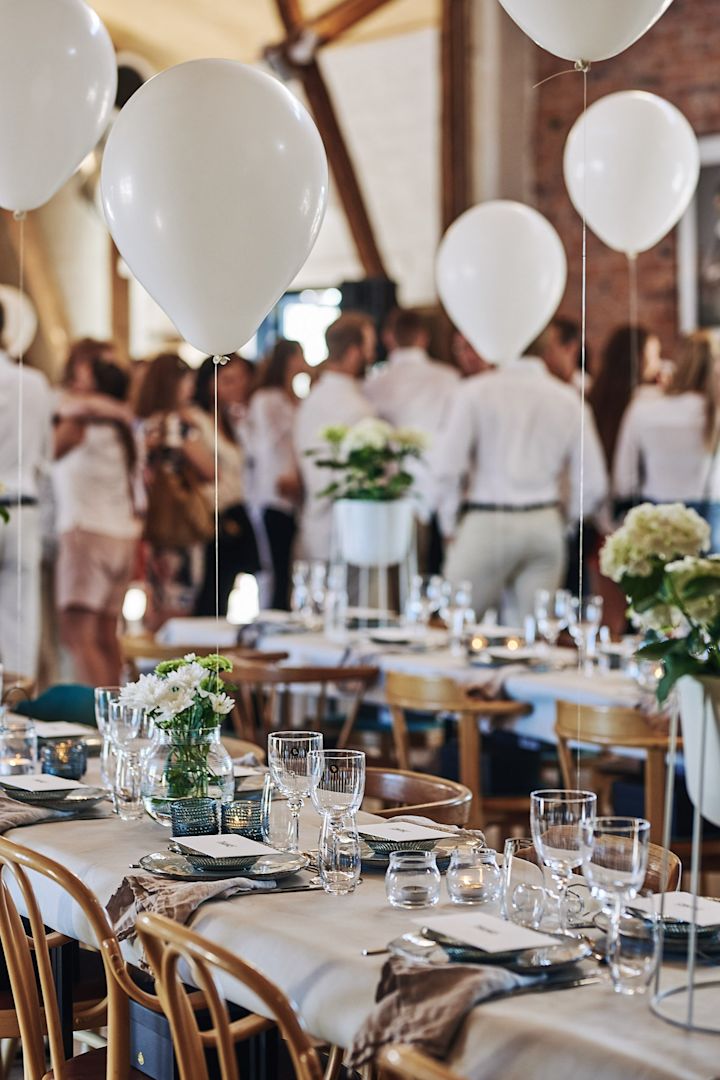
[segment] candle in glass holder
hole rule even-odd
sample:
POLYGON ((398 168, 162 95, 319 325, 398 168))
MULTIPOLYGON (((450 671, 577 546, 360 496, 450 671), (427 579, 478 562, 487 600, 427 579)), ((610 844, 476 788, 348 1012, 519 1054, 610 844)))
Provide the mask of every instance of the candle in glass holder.
POLYGON ((37 737, 34 723, 30 718, 3 716, 0 722, 0 775, 23 775, 35 772, 37 764, 37 737))
POLYGON ((66 739, 49 743, 43 746, 40 751, 41 772, 68 779, 79 780, 84 776, 87 769, 87 749, 85 743, 78 739, 66 739))
POLYGON ((481 904, 495 902, 500 897, 501 881, 501 873, 497 865, 495 851, 491 849, 484 849, 473 846, 458 847, 453 851, 446 878, 448 892, 451 902, 461 904, 481 904))

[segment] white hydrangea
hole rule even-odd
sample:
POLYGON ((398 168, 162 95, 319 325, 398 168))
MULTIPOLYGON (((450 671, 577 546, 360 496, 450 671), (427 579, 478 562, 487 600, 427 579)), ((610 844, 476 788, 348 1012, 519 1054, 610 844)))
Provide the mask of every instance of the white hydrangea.
POLYGON ((394 441, 399 447, 411 450, 421 451, 428 448, 430 441, 429 437, 425 433, 413 428, 398 428, 394 434, 394 441))
POLYGON ((618 583, 627 575, 643 577, 650 574, 657 559, 664 563, 682 556, 697 556, 710 547, 710 528, 697 512, 679 503, 656 505, 645 503, 629 511, 622 526, 606 540, 600 555, 600 569, 603 574, 618 583))
POLYGON ((683 598, 683 607, 691 618, 701 625, 707 625, 720 616, 720 556, 716 555, 703 558, 686 557, 668 564, 665 571, 671 578, 675 591, 681 596, 691 582, 699 578, 717 578, 717 588, 708 595, 694 599, 683 598))
POLYGON ((385 421, 372 417, 368 417, 353 425, 346 433, 342 443, 342 451, 345 456, 356 450, 367 449, 382 450, 387 447, 394 433, 392 426, 385 421))

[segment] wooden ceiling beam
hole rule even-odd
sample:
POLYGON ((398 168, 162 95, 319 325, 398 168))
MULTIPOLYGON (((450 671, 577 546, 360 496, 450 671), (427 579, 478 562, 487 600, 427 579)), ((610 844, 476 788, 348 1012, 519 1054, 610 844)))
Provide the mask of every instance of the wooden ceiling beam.
POLYGON ((472 181, 470 164, 471 146, 471 120, 470 111, 471 89, 470 54, 471 15, 469 0, 442 0, 441 46, 441 151, 442 227, 444 231, 472 203, 472 181))
POLYGON ((326 44, 334 41, 389 2, 389 0, 342 0, 338 4, 306 22, 305 29, 316 36, 319 43, 326 44))

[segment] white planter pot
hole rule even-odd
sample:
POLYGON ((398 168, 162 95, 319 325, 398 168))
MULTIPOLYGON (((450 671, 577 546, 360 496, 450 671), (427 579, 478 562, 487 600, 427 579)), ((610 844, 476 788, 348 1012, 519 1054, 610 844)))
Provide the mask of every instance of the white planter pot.
POLYGON ((694 806, 699 806, 700 812, 707 821, 720 827, 720 677, 708 677, 698 678, 687 676, 678 681, 682 735, 687 788, 690 799, 694 806))
POLYGON ((408 553, 412 539, 413 507, 410 499, 400 499, 386 502, 356 500, 339 500, 334 504, 335 524, 340 555, 346 563, 359 567, 385 567, 400 563, 408 553))

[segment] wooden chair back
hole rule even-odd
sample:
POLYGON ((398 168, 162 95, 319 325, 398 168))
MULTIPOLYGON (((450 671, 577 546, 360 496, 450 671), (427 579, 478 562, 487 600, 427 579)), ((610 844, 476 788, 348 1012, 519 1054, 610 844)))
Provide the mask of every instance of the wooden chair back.
POLYGON ((408 814, 428 817, 440 823, 459 825, 465 825, 469 818, 472 800, 472 794, 468 788, 455 781, 421 773, 376 767, 366 767, 365 797, 394 805, 378 809, 373 808, 372 812, 384 818, 390 818, 408 814))
POLYGON ((651 822, 651 838, 656 841, 662 836, 666 766, 666 756, 669 746, 669 735, 654 726, 650 719, 638 709, 614 706, 593 706, 558 700, 556 704, 556 719, 555 728, 558 744, 558 753, 564 786, 576 788, 576 768, 570 745, 580 742, 594 745, 602 748, 623 747, 645 751, 645 817, 651 822))
POLYGON ((393 1078, 393 1080, 461 1080, 460 1075, 452 1071, 448 1067, 410 1046, 399 1044, 391 1044, 381 1050, 377 1060, 381 1068, 383 1077, 393 1078))
MULTIPOLYGON (((675 853, 651 842, 648 846, 648 862, 643 887, 654 892, 676 891, 680 885, 682 874, 682 864, 680 859, 675 853)), ((522 848, 515 853, 516 857, 541 865, 534 848, 522 848)), ((605 847, 606 852, 612 848, 619 851, 631 844, 631 839, 624 837, 615 837, 612 846, 607 840, 605 847)), ((556 826, 552 831, 561 835, 566 826, 556 826)), ((560 835, 559 846, 564 846, 560 835)))
POLYGON ((322 1074, 319 1058, 292 1004, 279 988, 256 969, 222 947, 212 943, 190 930, 163 916, 143 914, 138 918, 137 929, 156 979, 157 989, 170 1024, 181 1080, 210 1080, 203 1049, 214 1046, 218 1055, 222 1080, 239 1080, 235 1053, 236 1029, 243 1021, 230 1022, 225 1003, 218 990, 216 973, 241 982, 258 998, 276 1021, 291 1056, 297 1080, 321 1080, 322 1074), (210 1015, 211 1029, 200 1031, 185 988, 178 974, 178 963, 188 966, 193 982, 202 990, 210 1015))
POLYGON ((233 759, 244 757, 253 754, 259 764, 266 764, 266 751, 259 744, 233 736, 223 735, 221 739, 223 745, 233 759))
POLYGON ((159 1000, 135 986, 127 971, 116 936, 106 912, 95 895, 72 872, 47 857, 0 837, 0 937, 15 1005, 22 1044, 25 1080, 38 1080, 46 1075, 44 1034, 47 1034, 54 1080, 64 1080, 67 1074, 62 1029, 49 950, 69 940, 46 929, 29 874, 38 874, 67 893, 80 907, 93 935, 92 943, 100 950, 105 970, 107 999, 98 1010, 98 1026, 103 1025, 106 1005, 108 1035, 106 1077, 121 1080, 129 1075, 129 997, 160 1012, 159 1000), (19 898, 29 922, 30 934, 26 934, 10 887, 19 898), (33 956, 37 970, 36 981, 33 956))
POLYGON ((11 707, 19 701, 26 701, 31 699, 35 690, 35 680, 30 677, 21 675, 6 671, 2 680, 2 704, 11 707))
MULTIPOLYGON (((321 729, 328 696, 333 687, 342 692, 346 716, 336 744, 340 749, 348 744, 361 702, 367 690, 378 679, 379 669, 368 665, 348 666, 285 666, 264 655, 263 662, 244 660, 237 662, 227 679, 235 685, 236 709, 231 713, 237 735, 246 738, 254 738, 259 726, 264 736, 279 726, 281 697, 284 691, 297 687, 317 688, 317 699, 314 722, 321 729)), ((310 719, 305 719, 304 726, 311 726, 310 719)))
MULTIPOLYGON (((202 655, 214 650, 206 645, 188 644, 168 644, 158 641, 153 634, 121 635, 120 640, 121 657, 131 680, 137 679, 139 674, 138 665, 139 660, 149 660, 156 663, 181 657, 191 653, 202 655)), ((263 660, 269 657, 278 660, 286 658, 288 653, 279 652, 271 654, 263 653, 257 650, 240 646, 234 646, 220 651, 232 660, 238 659, 263 660)))

